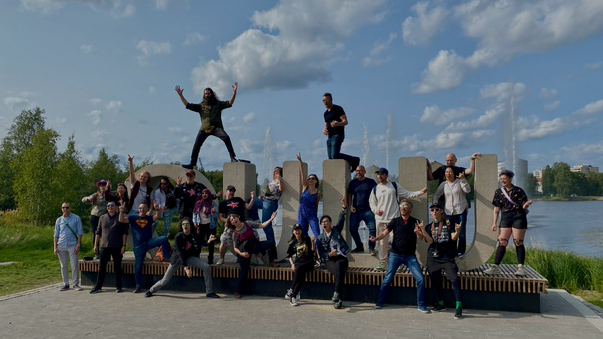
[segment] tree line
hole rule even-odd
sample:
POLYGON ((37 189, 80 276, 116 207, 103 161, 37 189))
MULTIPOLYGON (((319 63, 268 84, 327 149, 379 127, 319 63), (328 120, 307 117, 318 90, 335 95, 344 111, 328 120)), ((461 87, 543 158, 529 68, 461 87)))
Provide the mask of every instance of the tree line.
MULTIPOLYGON (((603 173, 586 173, 572 172, 569 165, 564 162, 555 162, 553 166, 547 165, 543 171, 541 184, 542 184, 542 196, 558 196, 562 197, 579 196, 599 196, 603 195, 603 173)), ((537 182, 533 174, 529 174, 527 186, 529 190, 539 194, 536 190, 537 182)))
MULTIPOLYGON (((109 155, 104 148, 100 150, 96 159, 91 161, 84 161, 80 153, 77 149, 74 135, 69 136, 66 149, 60 153, 56 145, 61 136, 55 129, 46 127, 45 111, 38 107, 21 112, 14 120, 0 146, 0 211, 15 210, 20 220, 38 225, 54 225, 54 221, 60 214, 60 205, 63 200, 71 201, 73 211, 84 219, 89 217, 90 205, 81 202, 82 197, 92 194, 97 190, 96 183, 101 179, 110 180, 115 190, 117 183, 124 182, 128 176, 126 160, 121 161, 117 154, 109 155)), ((199 170, 208 178, 217 191, 222 189, 222 171, 205 171, 199 170)), ((135 170, 154 163, 150 157, 135 165, 135 170)))

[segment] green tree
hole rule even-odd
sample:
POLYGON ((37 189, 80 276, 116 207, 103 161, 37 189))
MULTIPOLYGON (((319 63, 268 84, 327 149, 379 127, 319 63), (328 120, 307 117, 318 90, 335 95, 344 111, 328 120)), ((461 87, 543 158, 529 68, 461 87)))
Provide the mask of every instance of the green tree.
POLYGON ((554 184, 554 178, 555 180, 554 174, 552 169, 548 164, 545 169, 543 171, 542 177, 542 181, 543 195, 546 196, 553 196, 557 194, 554 184))
POLYGON ((556 162, 553 166, 552 170, 554 174, 554 186, 557 194, 564 197, 568 197, 575 194, 578 194, 579 189, 578 188, 579 179, 577 173, 572 173, 568 164, 563 162, 556 162))
POLYGON ((52 200, 58 202, 66 200, 71 202, 73 212, 79 215, 84 215, 84 209, 87 208, 81 201, 82 196, 86 194, 86 177, 84 171, 84 165, 80 156, 80 152, 75 149, 75 138, 71 134, 65 152, 60 155, 58 161, 52 174, 51 187, 53 196, 52 200))
POLYGON ((38 225, 45 223, 51 223, 54 218, 57 214, 57 209, 60 204, 59 199, 53 194, 49 179, 51 178, 57 162, 57 151, 56 142, 60 135, 55 131, 51 129, 40 128, 34 136, 32 140, 31 146, 26 148, 23 152, 19 154, 18 161, 13 161, 13 170, 19 179, 14 181, 14 188, 16 201, 18 205, 18 213, 24 220, 31 221, 38 225))
POLYGON ((23 110, 14 120, 6 135, 2 141, 0 152, 0 187, 3 187, 0 191, 0 210, 16 209, 15 193, 13 188, 16 175, 14 169, 20 165, 12 162, 19 161, 19 155, 23 153, 31 145, 38 130, 44 128, 45 123, 44 110, 37 107, 30 110, 23 110))
POLYGON ((537 191, 538 183, 536 178, 532 173, 528 173, 527 177, 526 178, 526 192, 529 196, 538 195, 541 193, 537 191))
POLYGON ((199 171, 209 180, 216 191, 217 192, 223 190, 223 170, 206 171, 202 169, 199 171))
POLYGON ((102 179, 111 181, 113 190, 115 190, 118 183, 124 182, 128 175, 121 164, 119 158, 115 153, 110 157, 103 147, 99 152, 98 157, 95 161, 89 163, 89 167, 86 172, 86 183, 85 187, 87 192, 90 194, 96 190, 96 182, 102 179))

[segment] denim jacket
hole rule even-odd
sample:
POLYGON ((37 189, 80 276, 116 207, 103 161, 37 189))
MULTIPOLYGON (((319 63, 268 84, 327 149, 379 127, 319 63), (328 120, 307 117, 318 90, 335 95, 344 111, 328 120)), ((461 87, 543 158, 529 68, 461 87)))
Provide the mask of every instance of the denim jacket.
POLYGON ((346 212, 345 210, 342 210, 339 215, 339 219, 336 225, 332 227, 331 237, 329 238, 326 233, 322 233, 318 236, 317 247, 319 253, 321 258, 328 261, 328 254, 330 251, 330 242, 331 240, 335 241, 343 254, 343 255, 347 255, 349 252, 349 248, 347 243, 343 237, 341 233, 345 224, 346 212))

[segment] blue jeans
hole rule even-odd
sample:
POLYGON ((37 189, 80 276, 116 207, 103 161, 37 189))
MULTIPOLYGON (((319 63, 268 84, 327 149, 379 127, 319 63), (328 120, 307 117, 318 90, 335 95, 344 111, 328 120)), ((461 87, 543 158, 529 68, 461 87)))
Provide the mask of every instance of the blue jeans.
POLYGON ((393 252, 390 252, 389 256, 388 267, 383 281, 380 290, 376 305, 383 305, 387 297, 388 291, 398 268, 402 264, 406 265, 413 275, 417 283, 417 303, 419 307, 425 306, 425 293, 424 276, 416 255, 400 255, 393 252))
MULTIPOLYGON (((365 222, 369 230, 369 234, 372 236, 376 236, 376 228, 375 217, 371 210, 364 211, 359 211, 350 214, 350 232, 353 239, 357 248, 364 249, 359 233, 360 222, 363 221, 365 222)), ((371 250, 375 248, 375 242, 369 241, 368 245, 371 250)))
POLYGON ((344 135, 333 135, 327 139, 327 153, 329 159, 342 159, 347 161, 353 167, 357 166, 360 162, 360 158, 341 153, 341 147, 344 140, 344 135))
POLYGON ((453 228, 457 223, 461 223, 461 232, 458 240, 457 251, 458 255, 463 255, 466 251, 466 227, 468 210, 466 208, 462 214, 453 215, 449 216, 449 220, 453 228))
POLYGON ((167 237, 168 236, 171 225, 173 215, 177 213, 178 211, 178 207, 175 207, 171 209, 166 209, 163 213, 164 227, 162 233, 162 235, 167 237))
MULTIPOLYGON (((278 200, 271 200, 263 199, 262 215, 262 219, 261 217, 262 222, 266 222, 278 208, 278 200)), ((263 228, 267 239, 270 242, 275 243, 275 237, 274 232, 271 221, 267 226, 263 228)))
POLYGON ((164 261, 169 261, 171 250, 169 242, 166 236, 160 236, 151 239, 147 242, 137 246, 134 248, 135 260, 135 282, 136 288, 140 288, 142 279, 142 266, 144 262, 145 256, 148 250, 157 247, 162 246, 162 252, 164 256, 164 261))

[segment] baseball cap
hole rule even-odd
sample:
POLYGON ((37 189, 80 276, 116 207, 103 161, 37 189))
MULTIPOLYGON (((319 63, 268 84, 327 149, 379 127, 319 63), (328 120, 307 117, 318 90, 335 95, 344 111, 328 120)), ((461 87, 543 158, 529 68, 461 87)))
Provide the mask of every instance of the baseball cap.
POLYGON ((388 170, 385 168, 380 168, 374 173, 380 173, 388 175, 388 170))
POLYGON ((232 185, 228 185, 226 190, 229 191, 231 191, 236 192, 236 188, 232 185))

